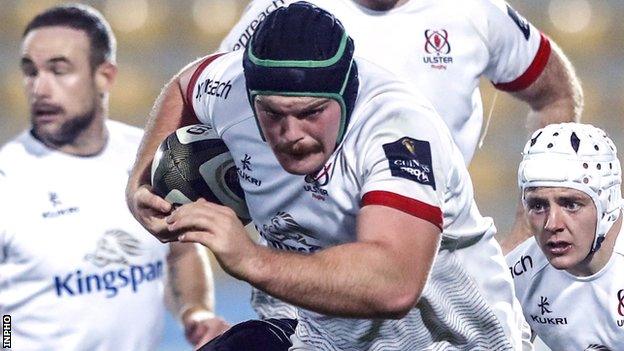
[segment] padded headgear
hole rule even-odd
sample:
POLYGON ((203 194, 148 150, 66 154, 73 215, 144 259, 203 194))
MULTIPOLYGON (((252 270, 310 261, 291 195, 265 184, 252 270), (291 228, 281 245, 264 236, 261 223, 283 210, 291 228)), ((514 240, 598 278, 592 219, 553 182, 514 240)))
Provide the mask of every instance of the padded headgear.
POLYGON ((329 98, 337 101, 341 108, 341 121, 336 144, 340 143, 354 107, 359 85, 356 64, 353 59, 354 45, 341 23, 330 13, 306 2, 296 2, 287 7, 282 7, 272 12, 261 23, 251 39, 244 54, 243 61, 248 97, 255 115, 254 100, 257 95, 303 96, 329 98))
POLYGON ((622 206, 621 185, 621 167, 617 155, 617 151, 613 142, 604 131, 591 125, 576 123, 562 123, 549 125, 535 132, 525 146, 523 153, 523 159, 519 166, 518 181, 524 199, 525 188, 534 187, 565 187, 580 190, 592 198, 597 210, 597 222, 594 241, 591 252, 598 250, 607 233, 617 219, 622 206))

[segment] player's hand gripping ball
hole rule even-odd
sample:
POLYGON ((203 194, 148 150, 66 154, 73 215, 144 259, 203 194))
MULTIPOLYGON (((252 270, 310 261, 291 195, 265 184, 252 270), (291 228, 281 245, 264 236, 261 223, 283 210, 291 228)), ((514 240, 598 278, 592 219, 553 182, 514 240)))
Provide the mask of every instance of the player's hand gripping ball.
POLYGON ((152 161, 151 174, 152 191, 174 205, 180 205, 194 201, 202 197, 208 201, 230 207, 245 225, 251 220, 244 198, 244 194, 239 182, 236 165, 226 145, 219 137, 212 127, 200 124, 180 128, 166 138, 160 145, 152 161))

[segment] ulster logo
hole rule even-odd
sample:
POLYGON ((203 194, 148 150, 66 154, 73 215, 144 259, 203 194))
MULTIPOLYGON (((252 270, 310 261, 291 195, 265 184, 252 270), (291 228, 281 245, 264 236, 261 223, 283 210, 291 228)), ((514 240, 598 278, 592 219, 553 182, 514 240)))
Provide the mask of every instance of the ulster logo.
POLYGON ((439 31, 435 30, 425 30, 425 37, 426 41, 425 46, 425 50, 428 54, 432 54, 436 53, 441 54, 449 54, 451 50, 450 45, 448 41, 448 32, 443 29, 439 31))
POLYGON ((448 33, 445 29, 435 30, 428 29, 424 31, 425 43, 424 49, 427 54, 430 54, 423 57, 423 62, 431 65, 430 68, 446 70, 447 64, 451 64, 453 60, 452 56, 450 56, 451 48, 448 38, 448 33))
POLYGON ((310 174, 306 175, 304 179, 306 183, 313 184, 316 186, 324 186, 328 184, 330 178, 330 174, 332 163, 329 163, 325 165, 324 164, 323 168, 314 174, 310 174))

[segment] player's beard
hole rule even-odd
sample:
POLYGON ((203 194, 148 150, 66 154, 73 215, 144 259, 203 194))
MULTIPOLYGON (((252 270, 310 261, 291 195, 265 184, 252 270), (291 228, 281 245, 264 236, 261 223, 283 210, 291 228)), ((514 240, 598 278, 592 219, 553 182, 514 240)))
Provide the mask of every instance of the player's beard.
POLYGON ((33 121, 33 127, 32 131, 35 137, 46 144, 59 148, 66 145, 71 144, 79 137, 82 132, 89 128, 95 119, 97 110, 97 105, 94 101, 86 112, 78 115, 71 116, 57 127, 49 128, 35 122, 35 116, 31 117, 33 121))

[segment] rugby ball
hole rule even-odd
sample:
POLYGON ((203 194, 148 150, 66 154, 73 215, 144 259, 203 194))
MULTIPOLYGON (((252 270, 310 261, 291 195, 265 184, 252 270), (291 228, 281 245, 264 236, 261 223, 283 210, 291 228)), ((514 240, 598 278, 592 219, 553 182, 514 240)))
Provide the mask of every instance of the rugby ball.
POLYGON ((203 198, 208 201, 230 207, 244 223, 248 223, 250 219, 243 192, 239 182, 235 163, 227 147, 211 126, 198 124, 180 128, 171 134, 161 143, 154 156, 151 169, 151 183, 153 192, 174 205, 182 205, 203 198))

